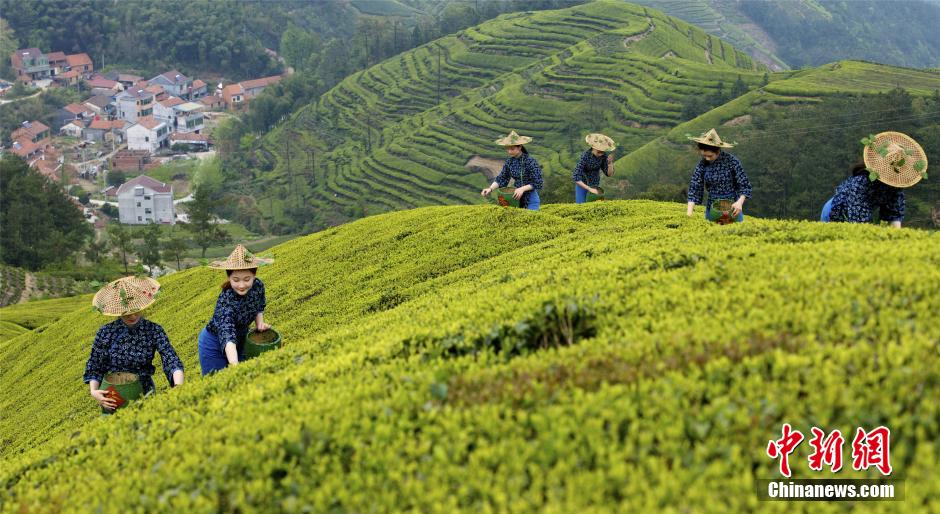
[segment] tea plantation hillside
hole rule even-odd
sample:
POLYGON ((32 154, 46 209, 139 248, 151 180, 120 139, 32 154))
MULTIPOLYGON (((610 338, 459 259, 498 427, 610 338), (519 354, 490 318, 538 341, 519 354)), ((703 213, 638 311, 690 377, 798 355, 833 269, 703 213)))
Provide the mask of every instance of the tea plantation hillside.
POLYGON ((932 1, 883 3, 870 0, 854 0, 850 2, 831 0, 793 0, 785 2, 756 2, 717 0, 634 0, 635 3, 658 9, 705 29, 710 33, 729 41, 737 47, 773 66, 796 68, 815 66, 842 59, 862 59, 886 64, 913 67, 936 67, 940 60, 940 37, 933 28, 940 17, 940 5, 932 1))
MULTIPOLYGON (((674 201, 679 194, 664 195, 631 186, 637 175, 666 174, 676 183, 688 180, 688 158, 648 159, 631 155, 663 137, 674 142, 678 133, 684 143, 676 149, 691 157, 683 135, 730 122, 756 108, 781 109, 777 118, 787 118, 789 106, 816 103, 821 99, 863 95, 854 102, 861 109, 875 96, 903 85, 915 97, 928 98, 940 89, 940 75, 934 70, 914 70, 853 61, 841 62, 810 69, 769 74, 738 49, 698 28, 649 8, 621 2, 601 1, 561 10, 510 14, 435 41, 353 75, 259 139, 246 138, 224 158, 225 169, 248 207, 237 212, 276 231, 311 230, 370 214, 427 205, 481 203, 478 193, 506 155, 492 140, 512 129, 535 138, 529 149, 547 172, 543 203, 571 202, 574 194, 570 174, 589 132, 602 131, 618 142, 618 178, 605 185, 618 198, 640 196, 674 201), (475 164, 488 158, 490 167, 475 164)), ((826 190, 837 184, 849 163, 840 162, 837 167, 811 173, 828 179, 826 190)), ((858 125, 851 138, 852 145, 872 127, 858 125)), ((798 134, 790 139, 807 144, 813 141, 798 134)), ((772 120, 765 130, 779 131, 772 120)), ((773 209, 763 213, 784 216, 773 209)))
MULTIPOLYGON (((284 334, 285 347, 205 379, 198 376, 195 337, 212 312, 222 272, 192 269, 165 278, 160 296, 147 315, 165 327, 187 367, 187 384, 169 391, 158 377, 159 394, 109 418, 100 418, 81 378, 92 337, 106 319, 86 308, 65 316, 43 329, 0 343, 0 442, 0 509, 4 512, 363 512, 367 511, 478 512, 925 512, 938 509, 938 402, 940 395, 940 262, 938 234, 919 230, 752 219, 743 224, 723 227, 685 216, 683 204, 640 201, 548 206, 538 213, 490 206, 431 207, 370 217, 272 248, 276 263, 259 271, 269 295, 265 318, 284 334), (754 480, 777 476, 777 464, 764 454, 768 440, 779 438, 783 422, 808 434, 811 425, 852 435, 856 427, 890 426, 893 477, 905 478, 905 502, 838 503, 759 503, 754 480)), ((808 470, 806 443, 790 457, 796 478, 832 476, 808 470)), ((870 475, 845 468, 839 478, 870 475)))
POLYGON ((32 301, 8 306, 0 308, 0 340, 5 340, 25 332, 39 328, 44 325, 53 322, 63 315, 85 306, 91 301, 92 295, 79 295, 67 297, 32 301))
MULTIPOLYGON (((252 177, 250 189, 262 217, 278 221, 297 216, 285 209, 313 209, 328 217, 347 217, 425 205, 481 202, 478 193, 488 179, 465 165, 475 155, 504 159, 506 154, 491 141, 512 129, 537 137, 531 149, 558 186, 585 146, 583 139, 587 132, 605 131, 626 149, 638 147, 682 121, 683 101, 692 96, 728 92, 740 76, 742 88, 758 86, 764 75, 746 54, 692 26, 654 10, 620 2, 601 1, 562 10, 510 14, 435 41, 350 77, 267 134, 250 154, 245 172, 252 177)), ((238 168, 232 155, 227 169, 238 168)))
MULTIPOLYGON (((621 198, 640 197, 663 200, 683 201, 691 172, 699 158, 686 136, 717 127, 723 139, 739 143, 729 151, 740 158, 754 187, 754 195, 745 209, 761 217, 817 219, 822 206, 846 176, 852 164, 861 159, 861 139, 867 135, 884 131, 899 131, 912 135, 924 149, 931 163, 936 163, 940 152, 940 73, 936 70, 914 70, 854 61, 843 61, 791 74, 676 126, 618 160, 616 179, 606 181, 607 192, 621 198)), ((906 204, 905 225, 940 228, 940 181, 930 176, 905 192, 906 204)))

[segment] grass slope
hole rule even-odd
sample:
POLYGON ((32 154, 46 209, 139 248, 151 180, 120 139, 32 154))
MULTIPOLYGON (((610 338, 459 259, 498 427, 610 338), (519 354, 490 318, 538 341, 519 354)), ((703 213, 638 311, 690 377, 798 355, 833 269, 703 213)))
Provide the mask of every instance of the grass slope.
POLYGON ((657 11, 619 2, 603 1, 556 11, 510 14, 412 50, 352 76, 265 136, 254 154, 258 168, 255 180, 261 213, 270 219, 284 218, 287 204, 315 205, 322 213, 366 211, 372 213, 426 205, 481 202, 478 192, 487 180, 464 165, 473 156, 506 157, 492 142, 500 134, 514 129, 536 137, 532 149, 551 179, 563 184, 583 147, 584 133, 605 131, 626 148, 639 146, 681 122, 682 101, 690 96, 715 92, 721 83, 727 90, 738 77, 755 87, 763 76, 748 56, 701 30, 657 11))
MULTIPOLYGON (((221 275, 205 268, 166 277, 160 298, 147 315, 166 329, 188 368, 186 386, 167 392, 160 378, 158 395, 110 418, 99 418, 80 378, 93 335, 104 318, 81 309, 36 332, 0 344, 0 387, 3 391, 0 418, 0 505, 4 511, 356 512, 360 511, 651 512, 845 512, 907 512, 936 510, 939 490, 936 441, 938 436, 940 271, 936 233, 915 230, 753 219, 739 226, 721 227, 685 216, 682 204, 633 201, 549 206, 539 213, 484 206, 433 207, 372 217, 285 243, 272 250, 278 261, 260 272, 269 292, 267 318, 285 335, 285 348, 206 379, 198 377, 196 335, 211 314, 221 275), (852 434, 856 426, 889 426, 896 475, 906 477, 905 502, 841 503, 762 503, 754 495, 755 478, 775 476, 777 466, 763 452, 785 422, 808 434, 811 425, 852 434)), ((791 458, 797 478, 832 476, 808 471, 806 443, 791 458)), ((842 470, 840 478, 870 474, 842 470)))

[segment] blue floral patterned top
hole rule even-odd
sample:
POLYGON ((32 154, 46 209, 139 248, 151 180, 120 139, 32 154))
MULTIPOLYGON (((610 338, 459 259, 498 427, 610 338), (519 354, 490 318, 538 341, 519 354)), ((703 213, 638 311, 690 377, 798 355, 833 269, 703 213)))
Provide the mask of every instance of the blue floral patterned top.
POLYGON ((511 157, 506 160, 502 169, 494 180, 501 188, 508 186, 511 177, 514 181, 514 187, 518 188, 527 185, 532 185, 535 190, 542 190, 543 184, 542 169, 536 160, 528 154, 523 154, 518 157, 511 157))
POLYGON ((583 152, 572 174, 574 183, 581 181, 591 187, 597 187, 600 183, 600 172, 603 171, 606 175, 608 171, 608 164, 607 155, 595 156, 591 150, 583 152))
POLYGON ((704 189, 708 191, 710 201, 719 200, 731 200, 736 201, 740 196, 751 197, 752 187, 738 159, 732 154, 722 151, 714 161, 710 163, 704 159, 700 161, 693 171, 688 190, 688 201, 697 204, 703 204, 704 189))
MULTIPOLYGON (((508 186, 510 179, 513 179, 515 188, 519 188, 527 185, 532 185, 536 193, 543 188, 543 180, 541 167, 536 160, 527 153, 523 153, 518 157, 513 157, 507 158, 501 171, 494 180, 500 188, 508 186)), ((526 191, 519 200, 519 207, 526 208, 534 191, 526 191)))
POLYGON ((862 223, 868 223, 872 221, 873 209, 878 206, 881 221, 902 221, 905 213, 905 199, 903 190, 889 186, 879 181, 871 182, 867 176, 859 175, 847 179, 838 186, 832 200, 830 215, 830 220, 836 222, 844 221, 862 223))
POLYGON ((142 318, 133 326, 129 326, 120 318, 103 326, 97 331, 84 375, 85 384, 95 379, 99 384, 108 372, 129 372, 137 374, 145 392, 154 391, 154 385, 152 376, 155 371, 153 362, 155 351, 160 353, 163 369, 171 386, 173 385, 172 375, 175 370, 183 371, 184 366, 170 342, 164 330, 160 325, 142 318))
POLYGON ((253 284, 245 296, 240 296, 231 288, 222 291, 218 298, 213 316, 207 326, 207 330, 218 338, 222 352, 227 343, 234 341, 241 355, 244 338, 247 334, 250 323, 254 320, 257 314, 264 312, 266 305, 265 288, 263 282, 256 277, 253 284))

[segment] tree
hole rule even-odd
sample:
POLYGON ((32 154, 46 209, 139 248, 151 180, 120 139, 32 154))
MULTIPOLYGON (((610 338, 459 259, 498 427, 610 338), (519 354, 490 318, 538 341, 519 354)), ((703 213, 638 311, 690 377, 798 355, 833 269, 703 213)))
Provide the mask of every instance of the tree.
POLYGON ((107 252, 109 245, 108 241, 104 238, 97 240, 93 237, 89 241, 85 251, 85 257, 91 262, 96 264, 101 262, 104 255, 107 252))
POLYGON ((0 56, 5 56, 0 61, 0 78, 10 80, 14 80, 15 76, 12 69, 9 56, 19 48, 18 43, 13 36, 13 33, 6 19, 0 19, 0 56))
POLYGON ((194 241, 201 249, 201 257, 205 259, 205 253, 208 247, 227 243, 229 239, 228 235, 216 222, 215 210, 219 203, 214 197, 213 190, 208 183, 197 185, 193 194, 193 200, 188 203, 190 223, 185 227, 192 232, 194 241))
POLYGON ((108 237, 112 248, 121 253, 122 261, 124 265, 125 273, 129 273, 127 256, 129 249, 131 251, 132 235, 128 229, 118 222, 113 222, 107 226, 108 237))
POLYGON ((124 172, 117 170, 112 170, 107 173, 107 185, 117 187, 123 184, 126 180, 126 176, 124 172))
POLYGON ((150 222, 143 231, 143 242, 138 247, 138 254, 143 265, 147 266, 152 274, 155 267, 159 267, 162 261, 161 260, 160 226, 154 222, 150 222))
POLYGON ((189 240, 183 236, 183 234, 176 230, 174 230, 170 237, 163 242, 164 257, 175 259, 177 264, 177 271, 181 270, 181 259, 183 254, 189 246, 189 240))
POLYGON ((92 233, 90 225, 86 223, 82 211, 65 196, 57 185, 30 168, 24 160, 12 154, 6 154, 0 161, 0 248, 0 260, 8 264, 36 270, 48 264, 65 260, 81 249, 92 233))

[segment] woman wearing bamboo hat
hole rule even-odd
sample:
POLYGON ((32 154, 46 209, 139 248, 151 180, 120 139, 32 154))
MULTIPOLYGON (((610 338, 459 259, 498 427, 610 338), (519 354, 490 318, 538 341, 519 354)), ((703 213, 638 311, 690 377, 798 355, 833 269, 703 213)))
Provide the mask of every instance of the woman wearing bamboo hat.
POLYGON ((117 319, 103 326, 97 331, 84 375, 84 382, 89 384, 90 394, 104 409, 113 410, 118 406, 117 401, 104 390, 99 389, 106 374, 114 372, 123 372, 136 374, 144 393, 152 393, 155 389, 152 376, 155 371, 153 364, 155 351, 160 353, 163 369, 172 387, 184 383, 184 366, 161 326, 142 317, 140 312, 153 303, 160 286, 156 280, 144 277, 124 277, 108 284, 98 291, 92 301, 94 308, 106 316, 117 316, 117 319))
POLYGON ((243 347, 250 323, 254 320, 257 331, 262 332, 271 327, 262 320, 266 304, 264 283, 256 277, 257 268, 261 265, 269 264, 272 260, 255 257, 242 245, 238 245, 226 260, 210 263, 211 268, 225 270, 228 278, 222 285, 222 290, 218 297, 213 317, 200 333, 198 339, 198 352, 203 376, 231 365, 235 365, 244 358, 243 347))
POLYGON ((507 136, 494 142, 506 148, 508 156, 503 167, 490 186, 481 191, 481 196, 488 196, 494 189, 507 187, 511 178, 514 182, 515 190, 512 197, 519 201, 521 207, 531 210, 539 210, 540 206, 539 192, 543 186, 543 180, 541 167, 535 159, 529 155, 524 145, 532 141, 532 137, 522 136, 513 131, 507 136))
POLYGON ((827 201, 821 214, 821 221, 868 223, 872 221, 874 208, 878 207, 881 220, 889 222, 893 227, 900 228, 905 212, 905 201, 903 189, 914 185, 927 175, 927 156, 918 143, 907 135, 896 132, 884 132, 862 139, 864 146, 863 155, 864 164, 860 163, 853 166, 852 175, 838 186, 833 197, 827 201))
POLYGON ((585 139, 590 148, 582 153, 572 175, 575 186, 575 200, 577 204, 585 203, 589 193, 600 196, 601 192, 597 189, 600 183, 600 173, 603 172, 608 178, 614 175, 613 157, 612 153, 616 148, 613 140, 605 135, 596 133, 587 135, 585 139))
POLYGON ((709 199, 706 205, 706 219, 709 218, 712 203, 722 200, 731 201, 731 216, 743 222, 743 207, 745 200, 751 197, 752 190, 751 185, 739 160, 733 155, 722 150, 732 148, 734 144, 723 142, 715 129, 713 128, 698 137, 689 137, 689 139, 697 143, 698 151, 702 158, 693 171, 688 188, 687 202, 687 215, 692 216, 694 205, 703 203, 704 193, 707 189, 709 199))

